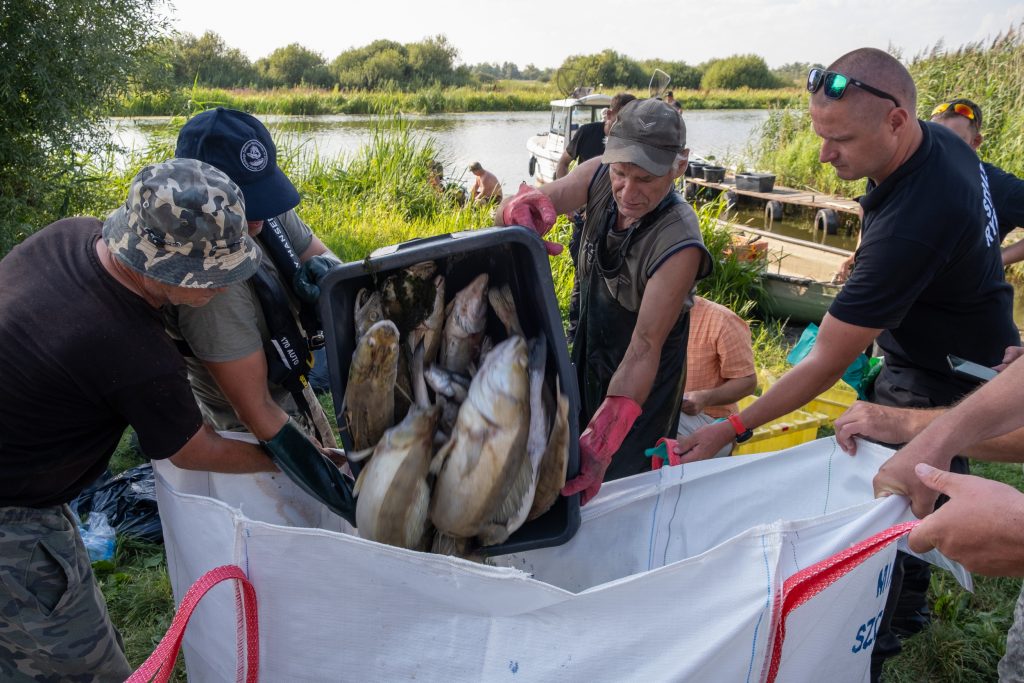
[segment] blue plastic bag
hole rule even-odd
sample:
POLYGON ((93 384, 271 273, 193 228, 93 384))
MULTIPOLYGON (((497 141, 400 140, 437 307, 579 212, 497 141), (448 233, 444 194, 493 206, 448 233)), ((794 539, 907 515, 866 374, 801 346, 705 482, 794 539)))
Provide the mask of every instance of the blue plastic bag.
MULTIPOLYGON (((871 384, 868 378, 872 365, 867 356, 861 352, 846 370, 841 379, 858 392, 858 399, 866 400, 866 393, 871 384)), ((792 365, 796 365, 807 356, 815 344, 819 327, 811 322, 804 330, 797 343, 787 356, 787 361, 792 365)))
POLYGON ((86 549, 92 562, 107 560, 113 559, 116 542, 115 530, 110 524, 105 513, 90 512, 85 526, 79 528, 86 549))

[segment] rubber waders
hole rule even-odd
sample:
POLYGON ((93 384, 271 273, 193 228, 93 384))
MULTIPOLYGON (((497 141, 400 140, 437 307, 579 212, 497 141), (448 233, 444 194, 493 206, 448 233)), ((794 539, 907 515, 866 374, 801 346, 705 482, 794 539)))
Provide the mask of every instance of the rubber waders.
POLYGON ((281 470, 302 489, 333 512, 355 525, 355 498, 352 492, 352 481, 342 474, 339 470, 299 428, 290 418, 273 438, 261 444, 281 470))

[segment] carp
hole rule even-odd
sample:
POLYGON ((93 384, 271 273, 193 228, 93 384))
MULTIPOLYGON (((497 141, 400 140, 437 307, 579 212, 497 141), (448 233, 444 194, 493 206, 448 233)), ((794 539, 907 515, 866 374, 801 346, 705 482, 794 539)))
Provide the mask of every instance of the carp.
POLYGON ((432 364, 436 360, 441 343, 444 324, 445 300, 445 278, 439 274, 434 280, 435 295, 433 305, 428 315, 415 326, 410 333, 407 341, 409 349, 415 349, 422 340, 424 347, 424 364, 432 364))
POLYGON ((488 297, 491 307, 504 325, 509 336, 517 335, 524 336, 509 283, 505 283, 497 287, 489 288, 488 297))
POLYGON ((482 273, 467 286, 457 293, 449 306, 443 331, 440 352, 440 365, 451 371, 466 374, 471 364, 478 360, 480 345, 487 319, 487 299, 488 273, 482 273))
POLYGON ((434 284, 430 279, 437 269, 436 262, 428 261, 415 264, 387 277, 381 287, 381 296, 384 313, 387 317, 395 322, 403 334, 407 333, 428 316, 433 307, 436 295, 434 284))
POLYGON ((529 421, 529 380, 527 374, 527 344, 522 337, 514 336, 499 344, 487 357, 471 384, 467 398, 461 407, 450 439, 438 452, 431 465, 431 471, 437 475, 430 513, 432 522, 441 533, 464 538, 475 537, 495 517, 520 477, 525 462, 528 466, 526 449, 529 421))
POLYGON ((556 379, 556 393, 553 425, 545 449, 538 474, 535 496, 527 520, 533 520, 547 512, 556 501, 566 481, 569 452, 569 422, 568 417, 569 405, 567 396, 560 391, 560 382, 556 379))
POLYGON ((362 450, 374 446, 386 430, 394 424, 394 395, 399 355, 399 329, 389 320, 381 320, 371 326, 358 341, 349 370, 349 375, 346 389, 344 413, 355 450, 362 450))
POLYGON ((357 341, 372 325, 384 319, 380 293, 363 288, 357 292, 354 316, 357 341))

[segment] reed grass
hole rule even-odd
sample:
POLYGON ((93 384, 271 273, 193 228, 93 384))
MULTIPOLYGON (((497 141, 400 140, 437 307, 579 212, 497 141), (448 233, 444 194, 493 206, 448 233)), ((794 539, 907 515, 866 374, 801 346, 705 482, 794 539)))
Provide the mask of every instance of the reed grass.
MULTIPOLYGON (((979 150, 979 157, 1017 175, 1024 175, 1024 23, 1011 28, 988 44, 973 43, 948 51, 941 42, 911 60, 908 66, 917 87, 917 117, 927 120, 936 104, 958 97, 970 98, 982 107, 984 141, 979 150)), ((763 126, 749 154, 756 168, 775 171, 779 184, 854 197, 863 191, 863 181, 846 182, 839 179, 831 167, 818 162, 820 141, 812 130, 804 94, 802 107, 798 110, 782 109, 773 112, 763 126)))
MULTIPOLYGON (((521 111, 548 111, 551 100, 562 97, 553 85, 519 81, 500 81, 491 86, 442 88, 433 87, 411 92, 393 91, 347 91, 305 88, 255 90, 251 89, 216 89, 199 87, 158 93, 142 92, 123 98, 110 114, 114 116, 174 116, 213 106, 223 106, 259 114, 304 115, 348 114, 367 115, 385 111, 399 111, 424 114, 464 112, 521 111)), ((676 90, 676 96, 686 109, 759 109, 774 107, 794 106, 800 99, 799 89, 753 90, 743 88, 735 90, 676 90)), ((610 87, 602 90, 609 93, 619 92, 624 88, 610 87)), ((635 92, 642 97, 647 93, 635 92)))

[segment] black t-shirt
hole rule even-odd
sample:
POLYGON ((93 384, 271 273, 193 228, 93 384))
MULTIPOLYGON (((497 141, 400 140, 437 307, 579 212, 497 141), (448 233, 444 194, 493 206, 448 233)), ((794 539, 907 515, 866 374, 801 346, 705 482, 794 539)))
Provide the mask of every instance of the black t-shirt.
POLYGON ((70 501, 104 470, 127 424, 137 430, 142 448, 150 458, 165 458, 177 452, 200 428, 202 419, 187 380, 184 362, 164 330, 160 312, 120 284, 102 268, 95 247, 102 223, 89 217, 59 220, 16 246, 0 263, 0 506, 46 507, 70 501))
POLYGON ((1016 227, 1024 227, 1024 180, 989 163, 981 162, 985 171, 998 223, 999 236, 1001 240, 1016 227))
POLYGON ((888 367, 895 372, 894 384, 929 397, 941 405, 949 404, 977 385, 952 375, 945 356, 951 354, 989 366, 1000 363, 1006 347, 1021 341, 1011 316, 1013 292, 1003 276, 995 212, 980 163, 970 148, 943 126, 921 122, 924 136, 919 150, 877 187, 869 182, 867 194, 860 199, 864 212, 861 243, 856 256, 856 268, 828 312, 847 324, 884 330, 878 339, 888 367))
POLYGON ((599 121, 586 124, 580 127, 570 141, 566 148, 567 153, 580 164, 592 158, 603 154, 605 146, 604 137, 604 123, 599 121))

